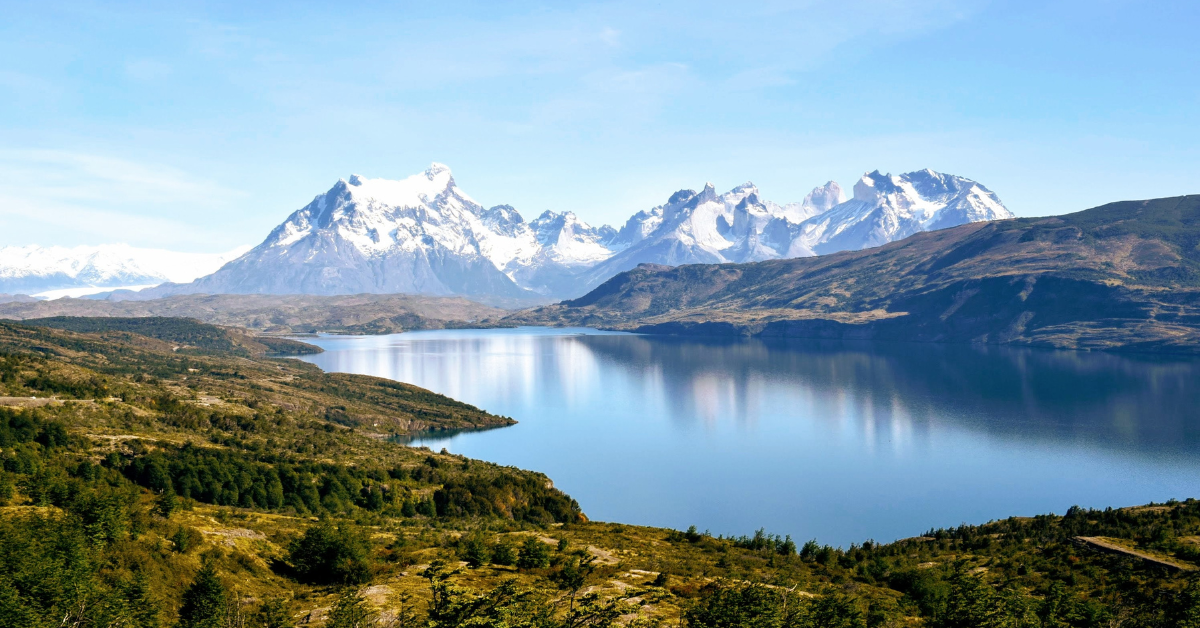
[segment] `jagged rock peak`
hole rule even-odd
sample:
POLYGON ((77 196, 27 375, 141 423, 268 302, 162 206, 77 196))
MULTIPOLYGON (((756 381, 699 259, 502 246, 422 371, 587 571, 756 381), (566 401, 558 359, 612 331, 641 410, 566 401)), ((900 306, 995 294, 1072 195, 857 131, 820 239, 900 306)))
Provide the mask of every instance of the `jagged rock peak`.
POLYGON ((822 213, 847 200, 844 192, 838 183, 829 180, 826 184, 814 188, 802 201, 803 206, 817 213, 822 213))
POLYGON ((693 190, 689 189, 683 189, 674 193, 668 200, 668 204, 676 204, 685 202, 696 196, 697 193, 693 190))

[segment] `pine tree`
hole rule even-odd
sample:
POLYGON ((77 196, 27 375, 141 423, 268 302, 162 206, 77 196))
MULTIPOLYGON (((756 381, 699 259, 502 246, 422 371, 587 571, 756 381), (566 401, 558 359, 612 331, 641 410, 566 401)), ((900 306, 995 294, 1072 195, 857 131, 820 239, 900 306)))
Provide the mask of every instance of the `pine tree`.
POLYGON ((204 565, 189 588, 183 594, 183 602, 180 612, 179 628, 223 628, 228 592, 217 576, 211 562, 204 565))

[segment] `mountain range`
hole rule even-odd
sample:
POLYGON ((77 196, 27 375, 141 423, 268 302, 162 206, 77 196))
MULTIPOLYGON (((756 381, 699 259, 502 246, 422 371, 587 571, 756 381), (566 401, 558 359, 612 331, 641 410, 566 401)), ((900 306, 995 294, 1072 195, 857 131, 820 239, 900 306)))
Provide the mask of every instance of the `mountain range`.
POLYGON ((154 286, 166 282, 186 282, 215 271, 227 262, 242 255, 250 247, 244 247, 220 254, 183 253, 157 249, 137 248, 122 244, 68 247, 14 246, 0 248, 0 293, 54 296, 75 296, 117 288, 154 286))
POLYGON ((914 235, 873 249, 742 264, 696 264, 673 267, 645 264, 614 277, 581 298, 509 315, 501 324, 577 325, 651 333, 1013 344, 1060 348, 1152 351, 1197 353, 1200 341, 1200 195, 1123 202, 1058 216, 973 223, 914 235))
POLYGON ((146 298, 195 293, 340 294, 371 293, 412 293, 465 296, 493 303, 543 302, 580 296, 618 273, 643 264, 736 263, 805 256, 877 246, 914 233, 966 223, 1012 217, 994 193, 973 180, 926 170, 901 175, 865 174, 855 186, 850 200, 834 181, 814 189, 802 202, 781 205, 762 198, 751 182, 719 195, 710 183, 700 191, 678 190, 662 205, 635 214, 620 228, 590 226, 571 212, 545 212, 529 222, 510 205, 483 206, 458 187, 449 168, 436 162, 425 172, 402 180, 370 179, 355 175, 341 181, 289 216, 257 246, 213 273, 185 285, 167 284, 137 295, 146 298))

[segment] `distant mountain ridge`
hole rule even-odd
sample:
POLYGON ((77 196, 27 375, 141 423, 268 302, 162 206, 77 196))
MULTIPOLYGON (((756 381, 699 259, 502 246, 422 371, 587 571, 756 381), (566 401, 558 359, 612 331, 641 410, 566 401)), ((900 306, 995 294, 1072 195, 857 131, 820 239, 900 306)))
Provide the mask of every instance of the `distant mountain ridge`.
MULTIPOLYGON (((615 276, 583 297, 510 315, 503 324, 576 325, 654 333, 1017 344, 1059 348, 1200 353, 1200 195, 1140 201, 1119 202, 1067 215, 976 223, 916 234, 877 248, 811 257, 738 264, 697 264, 674 267, 646 264, 615 276)), ((965 213, 987 204, 987 196, 972 187, 959 187, 947 208, 965 213)), ((913 209, 914 219, 939 220, 938 213, 913 209)))
POLYGON ((169 281, 184 282, 211 273, 227 262, 243 254, 248 247, 220 254, 182 253, 158 249, 137 248, 122 244, 69 247, 14 246, 0 248, 0 293, 31 294, 76 288, 114 288, 154 285, 169 281))
POLYGON ((763 199, 751 182, 719 195, 710 183, 699 192, 684 189, 672 195, 665 204, 633 215, 621 228, 589 226, 572 213, 547 211, 528 223, 511 205, 482 206, 458 187, 448 166, 435 163, 425 172, 399 181, 352 176, 339 182, 278 225, 261 244, 214 273, 186 285, 170 285, 146 292, 145 298, 190 293, 352 294, 359 293, 415 293, 465 296, 478 299, 549 300, 579 296, 618 273, 644 263, 670 264, 748 262, 875 246, 922 230, 1013 216, 990 190, 969 179, 927 171, 891 176, 874 172, 863 176, 849 201, 834 181, 815 189, 801 202, 782 205, 763 199))

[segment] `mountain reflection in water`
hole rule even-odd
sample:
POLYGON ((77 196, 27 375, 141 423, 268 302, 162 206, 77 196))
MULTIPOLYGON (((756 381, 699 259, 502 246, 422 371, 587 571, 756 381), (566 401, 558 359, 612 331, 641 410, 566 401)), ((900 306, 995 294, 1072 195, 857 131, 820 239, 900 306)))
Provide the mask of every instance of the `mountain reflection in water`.
POLYGON ((1200 468, 1199 361, 1188 358, 924 344, 721 341, 545 329, 434 331, 374 337, 324 337, 316 341, 327 353, 303 358, 328 370, 371 374, 416 384, 521 421, 512 428, 423 440, 419 444, 545 472, 576 498, 592 518, 680 528, 693 524, 716 533, 744 534, 757 528, 836 544, 913 536, 930 528, 1047 511, 1061 512, 1073 504, 1101 507, 1196 496, 1200 468))

